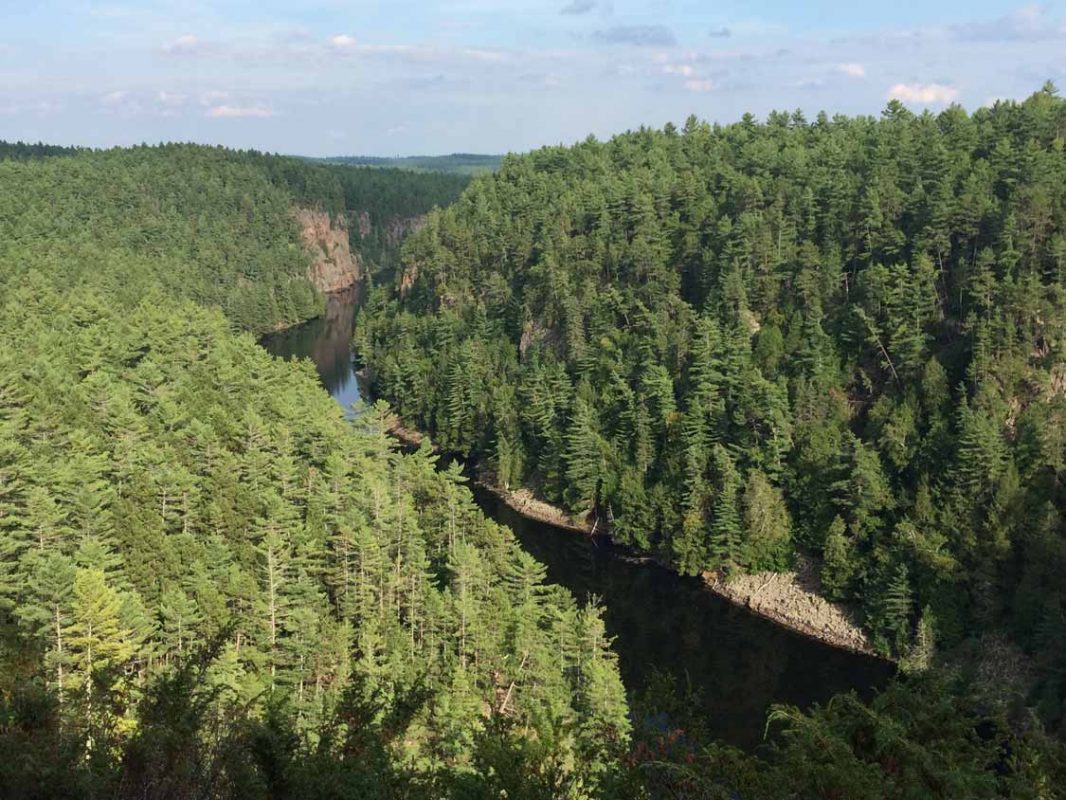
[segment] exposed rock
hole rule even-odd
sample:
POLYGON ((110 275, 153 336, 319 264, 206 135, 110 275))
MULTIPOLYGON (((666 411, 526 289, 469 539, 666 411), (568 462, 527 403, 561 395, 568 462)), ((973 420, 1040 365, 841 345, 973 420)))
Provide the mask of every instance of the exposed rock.
POLYGON ((405 266, 400 277, 400 284, 399 288, 401 297, 405 296, 408 291, 413 287, 418 278, 419 270, 417 264, 409 264, 405 266))
POLYGON ((799 558, 795 571, 778 573, 768 572, 749 574, 734 574, 725 582, 716 574, 708 572, 702 575, 705 582, 714 592, 776 623, 842 649, 873 656, 879 656, 855 618, 854 610, 842 604, 829 601, 820 595, 820 582, 816 565, 809 559, 799 558))
POLYGON ((370 215, 365 209, 355 214, 356 229, 361 239, 369 236, 372 230, 370 215))
POLYGON ((312 264, 308 272, 308 278, 316 288, 326 294, 352 288, 362 279, 362 269, 357 257, 350 249, 348 229, 343 219, 333 220, 328 212, 300 208, 294 211, 300 230, 301 241, 312 258, 312 264))
POLYGON ((410 234, 416 232, 424 227, 428 218, 425 214, 410 217, 394 216, 384 221, 373 219, 367 209, 351 213, 351 220, 358 235, 362 240, 368 237, 374 232, 375 224, 379 229, 385 244, 390 247, 396 247, 410 234))
POLYGON ((420 446, 425 436, 419 431, 415 429, 407 428, 402 425, 398 416, 391 415, 387 421, 386 432, 394 437, 404 444, 412 447, 416 447, 420 446))
POLYGON ((427 221, 427 214, 410 217, 393 217, 384 223, 385 240, 388 245, 393 247, 398 245, 409 235, 422 229, 427 221))
POLYGON ((520 515, 528 519, 571 531, 593 536, 605 532, 596 519, 590 523, 587 516, 573 515, 562 509, 538 498, 529 489, 507 490, 497 486, 489 475, 481 474, 477 480, 478 485, 488 490, 520 515))

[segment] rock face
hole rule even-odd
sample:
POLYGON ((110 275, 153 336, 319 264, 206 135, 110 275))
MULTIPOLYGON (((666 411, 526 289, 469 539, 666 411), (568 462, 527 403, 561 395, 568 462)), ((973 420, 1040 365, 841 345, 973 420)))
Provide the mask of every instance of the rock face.
POLYGON ((360 238, 365 239, 375 232, 375 223, 380 230, 385 244, 390 247, 396 247, 409 235, 425 227, 429 215, 423 214, 409 217, 397 216, 390 217, 386 220, 373 220, 368 210, 362 210, 351 214, 352 221, 360 238))
POLYGON ((746 606, 757 614, 786 627, 836 647, 858 653, 880 657, 856 619, 854 609, 830 601, 821 596, 821 588, 816 565, 811 560, 799 557, 795 571, 776 573, 766 572, 747 574, 737 574, 723 582, 715 573, 702 573, 703 580, 713 591, 739 605, 746 606))
POLYGON ((343 219, 332 220, 328 212, 305 209, 297 209, 293 212, 299 225, 301 241, 312 258, 312 264, 308 272, 308 278, 316 288, 325 293, 330 293, 348 289, 356 285, 362 278, 363 271, 356 255, 351 252, 347 227, 343 219))
POLYGON ((392 247, 398 246, 407 236, 420 230, 425 227, 428 217, 424 214, 411 217, 393 217, 385 223, 385 238, 388 245, 392 247))

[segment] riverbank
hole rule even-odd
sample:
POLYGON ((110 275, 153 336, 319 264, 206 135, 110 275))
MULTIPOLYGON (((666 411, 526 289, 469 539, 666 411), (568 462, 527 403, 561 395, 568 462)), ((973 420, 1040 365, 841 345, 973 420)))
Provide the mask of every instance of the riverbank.
POLYGON ((745 607, 754 613, 779 625, 837 648, 887 661, 893 661, 874 649, 868 637, 857 621, 855 611, 842 604, 829 601, 819 593, 820 583, 816 562, 801 556, 795 570, 780 573, 770 572, 738 574, 723 582, 713 573, 703 573, 701 577, 710 590, 734 603, 745 607))
MULTIPOLYGON (((705 572, 700 576, 707 589, 732 603, 785 628, 838 649, 887 661, 892 661, 874 649, 868 637, 857 621, 855 611, 844 604, 832 602, 821 596, 817 565, 811 558, 799 557, 793 571, 736 574, 723 582, 715 573, 705 572)), ((529 489, 509 490, 496 485, 489 475, 479 472, 474 481, 524 518, 588 536, 610 536, 598 521, 580 517, 538 498, 529 489)), ((425 437, 421 432, 405 427, 394 417, 387 432, 408 446, 420 446, 425 437)), ((639 556, 644 560, 655 562, 669 569, 673 567, 650 556, 639 556)))

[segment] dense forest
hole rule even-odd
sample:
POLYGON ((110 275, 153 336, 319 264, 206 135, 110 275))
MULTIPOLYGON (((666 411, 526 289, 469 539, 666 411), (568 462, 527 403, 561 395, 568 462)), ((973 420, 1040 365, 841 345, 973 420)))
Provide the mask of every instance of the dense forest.
POLYGON ((389 275, 399 262, 400 245, 407 233, 417 227, 423 216, 436 206, 444 206, 456 199, 469 182, 469 177, 460 170, 447 169, 419 171, 406 168, 401 164, 367 165, 358 162, 338 164, 291 158, 259 157, 256 162, 276 182, 291 190, 300 204, 322 208, 334 215, 346 217, 353 247, 379 271, 389 275))
POLYGON ((73 155, 81 150, 81 148, 50 145, 40 142, 34 143, 18 141, 14 142, 0 141, 0 160, 9 159, 30 159, 64 155, 73 155))
MULTIPOLYGON (((437 471, 428 453, 400 456, 382 431, 381 412, 367 412, 355 427, 318 386, 311 367, 276 361, 234 326, 253 331, 316 312, 316 296, 299 281, 305 267, 288 209, 295 201, 338 212, 353 195, 361 212, 376 199, 349 181, 361 174, 382 187, 388 172, 343 170, 326 182, 326 168, 211 148, 167 146, 2 164, 0 327, 8 346, 0 358, 0 754, 0 796, 281 796, 281 754, 334 761, 346 796, 367 798, 395 781, 421 796, 474 790, 492 772, 477 769, 478 759, 502 758, 534 734, 558 784, 594 794, 616 766, 629 731, 625 696, 598 610, 543 582, 543 568, 517 547, 510 532, 483 518, 457 472, 437 471)), ((405 208, 413 181, 404 174, 375 207, 409 215, 422 211, 433 191, 405 208)), ((320 767, 307 766, 303 779, 310 788, 320 767)))
POLYGON ((334 164, 369 166, 381 168, 395 168, 411 170, 444 172, 468 175, 476 175, 492 172, 499 168, 504 156, 496 155, 461 153, 455 153, 450 155, 432 156, 407 156, 385 157, 361 156, 341 156, 318 159, 323 162, 334 164))
MULTIPOLYGON (((21 345, 0 364, 3 457, 0 613, 5 621, 4 694, 38 685, 52 689, 51 712, 82 758, 103 760, 138 732, 143 698, 210 641, 213 658, 199 665, 191 700, 202 710, 204 734, 262 710, 290 719, 291 733, 318 747, 324 735, 345 736, 345 714, 360 714, 356 736, 403 723, 395 766, 428 781, 456 779, 478 754, 477 731, 502 716, 516 732, 533 728, 556 746, 555 756, 574 763, 568 779, 595 785, 613 740, 626 741, 625 699, 597 611, 542 583, 542 568, 518 549, 509 533, 480 515, 456 474, 435 471, 429 456, 398 457, 370 413, 353 428, 304 367, 273 360, 249 336, 231 336, 222 317, 179 302, 164 309, 148 301, 116 315, 105 298, 87 291, 71 299, 32 275, 21 289, 7 293, 0 320, 5 339, 21 345)), ((250 797, 265 790, 256 781, 238 788, 250 797)), ((63 762, 49 778, 62 782, 71 765, 63 762)), ((33 761, 0 768, 34 770, 33 761)))
POLYGON ((616 540, 666 560, 685 574, 782 569, 801 551, 821 557, 821 587, 830 598, 859 601, 872 640, 884 652, 925 662, 934 648, 949 649, 971 636, 1003 629, 1033 658, 1038 676, 1030 700, 1055 727, 1063 725, 1066 676, 1064 473, 1066 454, 1066 105, 1050 84, 1022 103, 1002 102, 969 115, 959 107, 916 115, 892 101, 879 119, 784 114, 717 127, 696 121, 507 158, 497 174, 477 179, 457 203, 437 213, 404 247, 404 267, 394 286, 379 288, 360 317, 355 337, 375 393, 446 449, 477 457, 503 487, 527 486, 571 511, 596 517, 616 540))
MULTIPOLYGON (((318 299, 301 284, 306 268, 289 209, 302 204, 338 215, 360 214, 356 170, 212 148, 172 145, 0 162, 0 387, 0 796, 7 798, 559 798, 1054 797, 1066 783, 1062 745, 1046 737, 1025 709, 976 692, 966 671, 896 683, 867 706, 848 694, 810 712, 776 707, 768 721, 770 740, 756 755, 711 742, 691 696, 668 680, 627 697, 597 605, 544 582, 544 568, 518 547, 512 534, 479 513, 457 467, 441 468, 429 448, 403 455, 384 433, 390 412, 379 404, 350 421, 318 385, 311 365, 272 359, 252 334, 315 313, 318 299)), ((408 261, 429 274, 434 265, 415 260, 453 213, 468 213, 495 184, 483 180, 408 247, 408 261)), ((566 380, 564 361, 552 362, 552 317, 546 315, 535 349, 566 380)), ((383 213, 417 217, 429 200, 405 208, 403 177, 383 213)), ((473 309, 474 332, 501 331, 502 320, 473 309)), ((473 354, 483 346, 455 317, 456 337, 473 354)), ((780 492, 783 475, 767 467, 766 493, 780 492)), ((384 291, 369 318, 386 324, 384 291)), ((529 204, 549 217, 553 205, 537 194, 529 204)), ((500 180, 531 167, 512 158, 500 180)), ((496 293, 508 290, 500 277, 483 284, 496 293)), ((591 503, 609 503, 599 486, 591 503)))
POLYGON ((315 206, 346 219, 353 246, 373 265, 386 266, 400 243, 392 230, 397 221, 415 218, 456 197, 467 180, 459 176, 354 168, 331 168, 299 160, 192 145, 171 145, 102 151, 79 150, 69 158, 38 158, 34 155, 58 155, 46 147, 12 145, 12 152, 26 156, 0 160, 0 262, 6 267, 0 277, 0 290, 7 290, 29 270, 36 270, 64 288, 91 286, 127 304, 154 291, 219 308, 242 329, 265 331, 313 317, 323 309, 322 299, 307 280, 308 256, 300 247, 293 207, 315 206))

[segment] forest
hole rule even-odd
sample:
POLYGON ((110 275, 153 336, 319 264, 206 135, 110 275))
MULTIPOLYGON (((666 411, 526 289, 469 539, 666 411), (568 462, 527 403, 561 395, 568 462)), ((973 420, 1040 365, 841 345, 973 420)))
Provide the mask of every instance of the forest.
POLYGON ((498 169, 503 157, 498 155, 463 153, 454 153, 449 155, 431 156, 399 156, 395 157, 343 156, 331 157, 318 160, 332 164, 339 164, 369 166, 383 168, 394 168, 423 171, 432 171, 472 175, 490 173, 498 169))
POLYGON ((325 303, 307 279, 308 258, 298 245, 293 207, 314 206, 346 219, 353 246, 378 269, 390 266, 400 242, 390 231, 398 221, 415 218, 457 197, 467 180, 461 176, 317 165, 298 159, 193 145, 170 145, 101 151, 81 150, 65 159, 43 145, 0 147, 0 260, 6 267, 0 278, 0 291, 6 291, 28 271, 35 270, 64 288, 92 287, 127 304, 154 292, 218 308, 240 328, 262 332, 303 321, 320 313, 325 303))
POLYGON ((394 784, 421 796, 474 791, 492 776, 475 765, 518 749, 532 730, 558 769, 557 781, 598 792, 629 733, 625 696, 598 610, 543 582, 543 568, 518 548, 509 532, 482 517, 457 473, 436 470, 428 452, 401 457, 383 431, 382 411, 368 410, 354 426, 318 385, 312 368, 274 360, 246 333, 315 314, 318 299, 302 279, 306 265, 288 209, 304 202, 332 212, 419 213, 456 182, 399 175, 381 198, 373 192, 391 177, 388 172, 306 166, 297 161, 202 147, 171 146, 2 163, 0 328, 9 346, 0 357, 0 748, 0 796, 282 796, 289 781, 313 796, 320 761, 330 759, 345 796, 368 797, 394 784), (285 753, 295 762, 279 773, 285 753))
MULTIPOLYGON (((773 138, 828 136, 855 163, 885 121, 772 121, 637 135, 507 159, 498 176, 476 179, 452 206, 436 212, 463 188, 455 179, 317 163, 187 144, 72 153, 14 146, 0 163, 0 497, 0 796, 7 798, 556 798, 1057 797, 1066 782, 1065 751, 1023 704, 975 691, 970 669, 934 671, 895 682, 868 705, 847 694, 815 709, 773 708, 765 745, 748 754, 712 741, 685 688, 665 679, 641 693, 625 691, 598 605, 545 582, 544 569, 477 508, 457 466, 444 468, 429 447, 403 454, 385 432, 392 410, 380 402, 350 421, 320 387, 310 364, 276 361, 257 344, 256 334, 319 312, 290 209, 308 205, 349 219, 430 216, 404 247, 404 269, 374 292, 359 337, 381 394, 450 449, 493 460, 504 482, 536 482, 571 506, 610 509, 617 535, 638 546, 635 509, 620 504, 614 392, 664 415, 649 423, 643 488, 649 549, 674 543, 669 514, 689 515, 687 569, 720 564, 696 527, 722 532, 736 512, 736 567, 787 563, 792 546, 816 547, 817 512, 844 530, 840 593, 869 593, 886 559, 904 577, 898 642, 932 624, 917 602, 937 608, 936 636, 950 642, 947 624, 977 625, 971 583, 961 583, 957 618, 929 600, 920 549, 906 550, 891 527, 923 520, 905 501, 908 476, 925 476, 931 512, 944 519, 953 496, 922 465, 894 470, 875 428, 872 396, 886 397, 883 420, 908 402, 862 343, 838 336, 846 309, 824 267, 809 279, 825 316, 813 324, 797 293, 781 287, 772 306, 739 253, 721 276, 712 238, 670 284, 668 239, 645 248, 673 199, 672 163, 708 206, 690 244, 727 226, 736 187, 698 188, 740 147, 715 137, 741 137, 759 157, 728 170, 754 215, 743 224, 760 231, 760 181, 777 187, 783 215, 791 184, 781 176, 744 177, 770 155, 773 138), (831 509, 799 510, 795 479, 825 480, 815 456, 836 460, 838 443, 867 471, 881 469, 879 486, 833 489, 831 509), (681 512, 670 507, 674 439, 692 434, 703 467, 681 512), (781 441, 744 417, 763 407, 758 396, 737 407, 743 390, 781 393, 781 441), (660 395, 601 377, 639 357, 657 365, 660 395), (504 428, 503 410, 549 412, 544 429, 504 428), (766 547, 752 545, 753 495, 764 497, 766 547), (815 337, 815 363, 796 358, 805 331, 815 337), (616 183, 632 190, 622 205, 602 193, 616 183), (737 320, 761 326, 746 349, 737 320), (603 214, 584 216, 578 210, 599 196, 603 214), (819 387, 841 393, 835 405, 814 396, 819 387), (778 350, 759 342, 777 324, 778 350), (724 479, 745 502, 730 507, 724 479)), ((1057 395, 1037 360, 997 315, 987 326, 988 371, 951 380, 969 351, 941 320, 921 347, 942 357, 939 451, 926 442, 930 389, 922 381, 909 442, 929 460, 955 442, 957 424, 975 418, 986 435, 1009 387, 1029 387, 998 444, 997 482, 968 519, 1016 520, 1005 536, 1018 591, 1055 601, 1057 395), (1044 527, 1031 528, 1024 504, 1044 491, 1044 527)), ((987 291, 1019 298, 1009 307, 974 305, 974 323, 1041 296, 1028 317, 1049 362, 1056 358, 1060 238, 1062 106, 1049 93, 999 111, 998 125, 1034 139, 1002 184, 986 166, 979 186, 1012 197, 1024 187, 1049 209, 1034 256, 1030 217, 1019 214, 1010 278, 988 265, 987 291), (1043 120, 1039 136, 1018 129, 1043 120)), ((1043 605, 1024 617, 989 608, 1030 649, 1062 633, 1043 605)), ((944 537, 927 556, 968 566, 954 529, 914 528, 944 537)), ((1044 659, 1042 714, 1052 723, 1061 660, 1044 659)), ((876 150, 925 129, 898 114, 876 150)), ((764 254, 801 249, 783 227, 764 254)), ((891 335, 883 332, 895 370, 910 370, 891 335)), ((789 276, 789 261, 774 264, 763 291, 789 276)), ((1009 586, 1006 554, 987 578, 1009 586)), ((843 273, 865 288, 867 264, 843 273)), ((809 164, 798 142, 790 157, 809 164)))
POLYGON ((873 643, 887 655, 919 664, 990 635, 1005 636, 1031 659, 1035 674, 1028 700, 1053 727, 1063 727, 1066 680, 1064 473, 1066 418, 1066 104, 1050 84, 1023 102, 1000 102, 969 114, 959 107, 918 115, 891 101, 879 118, 777 113, 724 126, 697 121, 508 157, 495 175, 481 178, 404 244, 402 274, 372 295, 357 324, 357 349, 376 395, 389 401, 406 423, 487 468, 501 488, 530 487, 555 504, 609 527, 612 538, 692 574, 784 569, 799 552, 819 558, 822 589, 830 598, 857 602, 873 643))

